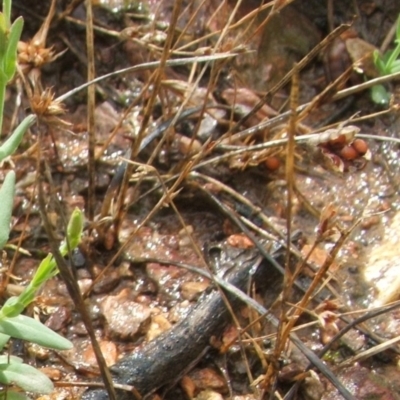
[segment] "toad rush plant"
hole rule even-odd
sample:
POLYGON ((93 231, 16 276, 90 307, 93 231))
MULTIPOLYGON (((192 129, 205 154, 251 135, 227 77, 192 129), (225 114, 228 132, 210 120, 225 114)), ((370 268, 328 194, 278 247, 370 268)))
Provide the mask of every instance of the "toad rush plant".
MULTIPOLYGON (((32 280, 19 296, 9 298, 0 309, 0 349, 2 350, 10 338, 15 338, 29 341, 47 347, 60 350, 69 349, 73 346, 69 341, 51 330, 35 319, 22 315, 22 311, 34 300, 35 294, 44 282, 59 272, 54 259, 50 253, 40 264, 32 280)), ((50 393, 53 389, 53 384, 48 377, 33 367, 24 363, 22 359, 11 355, 0 355, 0 384, 4 387, 0 391, 0 399, 16 400, 29 399, 23 392, 50 393), (12 390, 11 385, 19 387, 20 391, 12 390)), ((7 84, 12 80, 16 72, 17 60, 17 45, 20 38, 23 26, 23 20, 20 16, 11 25, 11 0, 3 0, 3 7, 0 13, 0 131, 2 130, 2 126, 6 89, 7 84)), ((0 249, 1 251, 9 239, 12 208, 15 192, 15 171, 8 171, 0 191, 0 249)), ((70 251, 77 247, 81 239, 83 220, 82 214, 77 208, 72 214, 67 230, 66 238, 60 247, 60 252, 64 257, 70 251)), ((36 115, 29 115, 20 124, 4 143, 0 147, 0 163, 15 152, 21 141, 24 134, 36 119, 36 115)))
MULTIPOLYGON (((386 51, 382 56, 378 50, 376 50, 373 55, 374 57, 374 62, 377 69, 381 77, 382 76, 389 75, 400 72, 400 13, 396 23, 396 32, 394 41, 395 45, 394 49, 386 51)), ((371 93, 372 99, 375 103, 384 105, 389 104, 390 96, 383 85, 377 85, 371 88, 371 93)))

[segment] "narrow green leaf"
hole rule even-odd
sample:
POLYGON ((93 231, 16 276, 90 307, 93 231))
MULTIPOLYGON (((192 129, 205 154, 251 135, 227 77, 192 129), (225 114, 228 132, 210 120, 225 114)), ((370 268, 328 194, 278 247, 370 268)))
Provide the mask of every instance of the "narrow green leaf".
POLYGON ((394 50, 389 50, 385 52, 382 57, 382 60, 386 66, 387 66, 392 55, 393 51, 394 50))
POLYGON ((381 75, 385 75, 385 73, 386 67, 381 55, 380 54, 378 50, 375 50, 373 54, 374 59, 374 63, 378 70, 380 74, 381 75))
POLYGON ((8 35, 7 37, 8 32, 6 26, 4 15, 3 13, 0 13, 0 55, 1 65, 3 65, 4 54, 5 54, 7 47, 8 39, 8 35))
POLYGON ((396 35, 396 41, 399 41, 400 43, 400 13, 397 20, 396 35))
POLYGON ((35 289, 39 289, 40 285, 42 285, 45 281, 49 279, 55 275, 56 268, 57 266, 55 261, 51 253, 44 258, 40 264, 29 285, 30 286, 35 289))
POLYGON ((6 20, 6 17, 4 13, 2 12, 0 12, 0 30, 6 35, 8 31, 6 20))
POLYGON ((385 53, 385 56, 388 56, 386 63, 386 70, 387 74, 393 73, 392 72, 392 67, 395 62, 399 56, 400 52, 400 45, 397 45, 395 49, 392 50, 385 53))
POLYGON ((393 63, 391 67, 391 71, 392 75, 394 73, 400 72, 400 59, 398 59, 394 62, 393 63))
POLYGON ((18 147, 22 139, 24 134, 28 129, 32 125, 36 119, 36 115, 30 115, 25 117, 23 121, 17 127, 12 134, 0 148, 0 162, 4 160, 7 157, 13 154, 18 147))
POLYGON ((20 17, 15 20, 10 29, 10 32, 8 40, 8 45, 6 51, 4 63, 4 71, 9 81, 12 79, 15 73, 17 65, 17 49, 18 43, 20 39, 23 27, 24 22, 22 17, 20 17))
POLYGON ((54 332, 35 319, 27 317, 23 315, 18 315, 17 317, 7 318, 0 320, 0 332, 15 338, 21 339, 35 343, 45 347, 61 350, 72 349, 72 344, 70 341, 54 332))
POLYGON ((0 65, 0 133, 2 132, 3 122, 4 106, 6 102, 6 95, 7 77, 3 71, 2 68, 2 62, 0 65))
POLYGON ((3 184, 0 190, 0 202, 1 206, 0 217, 0 249, 2 249, 8 241, 10 230, 11 217, 13 204, 15 188, 15 171, 9 171, 6 176, 3 184))
POLYGON ((7 30, 11 23, 11 8, 12 0, 3 0, 3 11, 5 20, 7 24, 6 26, 7 30))
POLYGON ((4 384, 9 385, 14 384, 26 391, 37 393, 50 394, 54 388, 52 381, 44 374, 40 372, 35 368, 29 365, 22 363, 4 363, 0 365, 0 381, 4 384))

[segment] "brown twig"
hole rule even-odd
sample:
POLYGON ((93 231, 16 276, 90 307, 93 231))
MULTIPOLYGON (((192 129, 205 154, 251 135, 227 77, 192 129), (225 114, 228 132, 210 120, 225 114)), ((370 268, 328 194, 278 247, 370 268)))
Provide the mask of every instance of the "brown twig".
MULTIPOLYGON (((96 143, 95 120, 95 86, 93 84, 87 88, 87 111, 88 147, 88 188, 87 211, 88 220, 93 221, 94 217, 95 199, 96 170, 95 161, 95 147, 96 143)), ((94 46, 93 23, 92 0, 86 0, 86 20, 87 24, 86 29, 86 41, 88 66, 87 77, 89 82, 95 79, 95 69, 94 46)))
MULTIPOLYGON (((290 78, 291 79, 294 72, 294 68, 282 78, 280 82, 267 92, 256 106, 247 114, 241 118, 233 128, 232 131, 234 132, 238 131, 241 126, 250 118, 256 114, 263 106, 263 105, 268 103, 269 98, 280 89, 290 82, 290 78)), ((296 69, 299 73, 311 60, 317 56, 322 49, 323 49, 337 37, 351 26, 343 24, 337 28, 333 31, 327 36, 317 45, 301 60, 296 64, 296 69)))
POLYGON ((38 189, 38 197, 41 216, 46 233, 47 234, 52 254, 57 263, 60 274, 67 287, 69 293, 81 316, 91 341, 93 348, 106 389, 110 399, 115 400, 117 399, 110 374, 98 343, 96 337, 95 331, 92 324, 91 319, 85 305, 76 280, 66 262, 60 253, 58 240, 56 238, 54 230, 48 216, 46 207, 47 201, 46 202, 43 186, 43 178, 39 176, 38 189))

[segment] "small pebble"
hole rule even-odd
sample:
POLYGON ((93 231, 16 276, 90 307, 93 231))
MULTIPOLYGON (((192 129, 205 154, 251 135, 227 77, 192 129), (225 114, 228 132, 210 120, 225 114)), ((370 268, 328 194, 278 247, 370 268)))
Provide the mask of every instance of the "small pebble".
POLYGON ((186 282, 182 284, 181 288, 181 292, 182 296, 185 300, 193 301, 197 299, 200 295, 203 291, 204 292, 209 285, 209 282, 203 281, 204 282, 189 281, 191 282, 186 282))
POLYGON ((208 368, 201 369, 197 369, 190 372, 189 376, 199 390, 208 390, 217 391, 221 393, 227 393, 228 389, 225 379, 218 373, 214 369, 208 368))
POLYGON ((151 341, 162 333, 170 329, 171 328, 171 324, 162 314, 152 315, 150 326, 146 334, 146 339, 147 341, 151 341))
POLYGON ((121 278, 118 270, 113 270, 112 271, 102 276, 102 277, 95 285, 93 289, 93 292, 97 294, 109 293, 112 290, 120 283, 121 278))
MULTIPOLYGON (((116 363, 118 356, 118 351, 116 345, 110 341, 103 340, 99 342, 99 345, 107 366, 111 366, 116 363)), ((90 344, 83 353, 83 359, 86 364, 93 365, 97 365, 97 360, 92 346, 90 344)))
POLYGON ((61 379, 61 372, 59 369, 51 367, 43 367, 38 370, 43 373, 52 380, 55 381, 57 381, 61 379))
POLYGON ((64 328, 67 327, 68 324, 71 320, 71 312, 69 308, 62 306, 60 306, 56 308, 55 312, 53 312, 47 320, 45 324, 46 326, 54 331, 59 331, 64 328))
POLYGON ((125 289, 115 296, 109 296, 102 300, 100 305, 107 327, 108 333, 114 338, 125 340, 131 340, 134 336, 143 331, 150 321, 150 317, 151 311, 149 307, 134 301, 130 298, 130 289, 125 289))
POLYGON ((193 381, 189 376, 185 375, 181 380, 180 384, 182 388, 186 394, 189 399, 193 399, 195 397, 196 387, 193 381))
POLYGON ((254 243, 245 235, 240 233, 238 234, 233 234, 228 237, 227 242, 230 246, 235 247, 241 249, 249 249, 254 247, 254 243))
POLYGON ((205 390, 201 392, 193 399, 196 400, 223 400, 223 396, 219 393, 209 390, 205 390))

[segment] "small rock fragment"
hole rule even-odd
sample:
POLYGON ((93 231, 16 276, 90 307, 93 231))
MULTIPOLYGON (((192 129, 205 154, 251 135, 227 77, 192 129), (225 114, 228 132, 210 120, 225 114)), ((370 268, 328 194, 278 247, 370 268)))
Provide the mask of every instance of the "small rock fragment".
POLYGON ((181 379, 180 384, 182 388, 182 389, 185 393, 189 399, 193 399, 195 395, 196 389, 196 387, 193 381, 189 376, 186 375, 181 379))
POLYGON ((109 296, 104 299, 101 304, 101 310, 106 321, 109 334, 114 337, 123 340, 133 339, 136 334, 141 331, 150 320, 151 309, 147 306, 136 302, 129 298, 130 290, 128 289, 124 289, 116 296, 109 296))
MULTIPOLYGON (((118 353, 116 345, 113 342, 104 340, 99 342, 99 345, 107 366, 111 366, 116 363, 118 357, 118 353)), ((83 354, 83 360, 86 364, 91 365, 97 365, 97 360, 91 344, 86 348, 83 354)))
POLYGON ((225 379, 213 369, 209 368, 204 368, 202 369, 198 369, 191 372, 189 376, 193 381, 198 389, 203 390, 213 390, 217 391, 221 393, 227 393, 228 390, 225 379))
POLYGON ((201 392, 193 399, 196 400, 223 400, 223 398, 221 394, 210 390, 205 390, 201 392))
POLYGON ((27 343, 26 346, 28 350, 29 355, 32 357, 43 361, 48 359, 49 358, 50 350, 39 345, 34 343, 27 343))
POLYGON ((61 372, 58 368, 48 367, 43 367, 38 369, 41 372, 51 379, 53 381, 57 381, 61 379, 61 372))
POLYGON ((254 244, 246 235, 242 234, 233 234, 229 236, 227 240, 228 244, 234 247, 242 249, 246 249, 253 248, 254 244))
POLYGON ((168 318, 170 322, 175 323, 184 318, 188 315, 191 310, 192 309, 191 304, 188 300, 184 300, 183 302, 178 303, 173 307, 170 309, 169 314, 169 318, 168 318))
POLYGON ((191 281, 190 282, 186 282, 182 284, 181 288, 181 292, 182 296, 185 300, 193 301, 197 299, 207 288, 209 286, 209 282, 205 281, 201 282, 191 281))
POLYGON ((78 284, 81 294, 87 293, 85 292, 88 291, 92 284, 92 279, 86 278, 82 279, 80 279, 78 280, 78 284))
POLYGON ((120 275, 118 271, 114 270, 107 274, 103 275, 103 277, 94 285, 93 292, 97 294, 106 293, 108 293, 118 285, 120 281, 120 275))
POLYGON ((171 327, 170 323, 162 314, 152 315, 150 326, 146 334, 146 337, 147 341, 151 341, 165 331, 169 330, 171 327))
POLYGON ((182 272, 178 267, 172 266, 167 266, 156 263, 148 263, 146 267, 146 271, 149 277, 156 282, 158 286, 163 286, 166 282, 171 280, 176 279, 180 276, 182 272))
POLYGON ((67 326, 68 324, 71 320, 71 312, 69 308, 62 306, 58 307, 56 307, 54 311, 47 320, 45 324, 46 326, 54 331, 59 331, 67 326))

